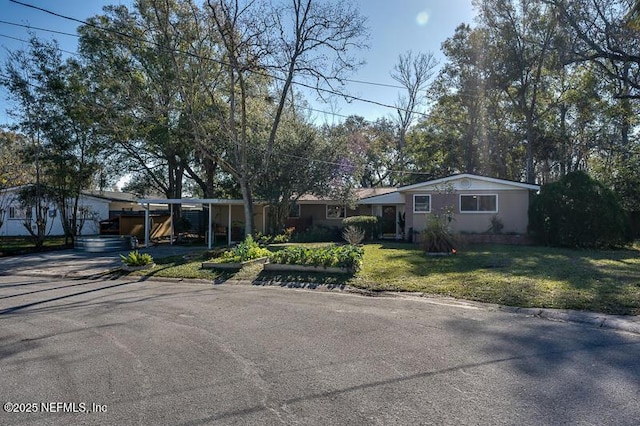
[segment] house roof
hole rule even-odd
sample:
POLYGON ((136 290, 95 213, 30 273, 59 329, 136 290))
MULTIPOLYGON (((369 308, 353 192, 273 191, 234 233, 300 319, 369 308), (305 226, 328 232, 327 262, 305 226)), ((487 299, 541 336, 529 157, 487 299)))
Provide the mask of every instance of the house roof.
POLYGON ((452 184, 456 190, 469 190, 476 189, 480 190, 487 189, 525 189, 537 191, 540 189, 540 185, 536 185, 513 181, 471 174, 464 173, 424 182, 397 188, 400 192, 421 190, 422 189, 433 189, 434 186, 452 184))
POLYGON ((384 205, 405 204, 405 194, 400 192, 396 190, 396 191, 369 197, 358 201, 358 204, 365 205, 384 205))
MULTIPOLYGON (((394 187, 379 187, 375 188, 358 188, 354 190, 356 200, 361 201, 369 198, 391 193, 396 192, 398 188, 394 187)), ((320 197, 310 194, 306 194, 301 196, 298 200, 298 202, 316 202, 321 201, 325 202, 336 201, 331 198, 327 197, 320 197)))
POLYGON ((91 190, 88 190, 81 192, 85 195, 105 199, 111 201, 115 201, 128 202, 137 203, 138 198, 135 194, 126 192, 112 191, 91 190))

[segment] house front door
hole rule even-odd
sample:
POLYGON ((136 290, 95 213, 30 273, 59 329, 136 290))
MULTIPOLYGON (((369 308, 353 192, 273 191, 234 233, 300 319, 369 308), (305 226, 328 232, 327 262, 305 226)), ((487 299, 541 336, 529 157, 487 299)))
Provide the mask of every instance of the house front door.
POLYGON ((382 219, 383 217, 382 231, 384 235, 392 234, 394 237, 396 233, 396 218, 397 214, 396 210, 396 206, 382 206, 382 219))

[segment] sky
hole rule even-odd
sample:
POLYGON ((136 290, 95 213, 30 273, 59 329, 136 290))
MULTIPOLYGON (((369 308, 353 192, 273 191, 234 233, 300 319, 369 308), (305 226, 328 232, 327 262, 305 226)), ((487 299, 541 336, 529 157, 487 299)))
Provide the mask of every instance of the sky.
MULTIPOLYGON (((410 50, 415 54, 433 52, 439 60, 443 61, 440 49, 442 42, 452 35, 460 23, 473 23, 474 13, 470 0, 352 0, 366 18, 370 33, 368 50, 354 52, 355 56, 362 58, 367 63, 348 78, 376 84, 349 83, 347 89, 350 95, 388 105, 394 105, 401 90, 380 85, 399 85, 390 76, 400 54, 410 50)), ((26 44, 10 37, 25 40, 29 39, 29 29, 8 24, 13 23, 63 32, 76 33, 77 22, 55 16, 5 0, 0 1, 0 64, 4 67, 9 50, 26 49, 26 44)), ((335 115, 313 112, 316 121, 334 123, 344 120, 342 116, 360 115, 369 120, 395 115, 394 109, 359 101, 346 102, 338 101, 330 105, 321 104, 310 98, 314 109, 339 114, 335 115)), ((101 13, 102 7, 108 4, 132 4, 126 0, 20 0, 23 2, 44 8, 66 16, 84 20, 91 16, 101 13)), ((63 50, 76 51, 78 38, 44 31, 33 30, 40 37, 46 39, 56 38, 63 50)), ((6 101, 6 93, 0 92, 0 124, 11 121, 5 110, 11 106, 6 101)))

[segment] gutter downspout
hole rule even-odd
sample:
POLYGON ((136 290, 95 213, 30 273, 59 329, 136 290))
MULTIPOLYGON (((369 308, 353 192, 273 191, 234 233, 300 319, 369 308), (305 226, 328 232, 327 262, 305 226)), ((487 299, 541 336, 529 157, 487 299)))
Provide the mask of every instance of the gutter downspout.
POLYGON ((171 203, 169 204, 170 208, 170 245, 173 245, 174 231, 173 209, 173 203, 171 203))

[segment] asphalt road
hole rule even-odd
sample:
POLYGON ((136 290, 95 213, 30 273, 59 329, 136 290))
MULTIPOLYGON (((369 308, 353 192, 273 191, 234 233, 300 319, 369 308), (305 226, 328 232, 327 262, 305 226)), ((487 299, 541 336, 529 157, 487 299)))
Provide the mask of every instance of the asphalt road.
POLYGON ((34 413, 0 412, 0 424, 102 424, 106 425, 165 424, 189 425, 212 424, 309 424, 560 425, 638 425, 640 417, 640 336, 586 325, 557 322, 441 299, 412 297, 374 298, 336 292, 283 289, 271 287, 109 280, 56 280, 49 278, 0 276, 0 404, 12 403, 9 409, 34 413))

